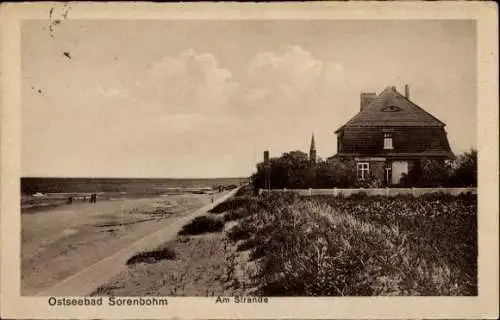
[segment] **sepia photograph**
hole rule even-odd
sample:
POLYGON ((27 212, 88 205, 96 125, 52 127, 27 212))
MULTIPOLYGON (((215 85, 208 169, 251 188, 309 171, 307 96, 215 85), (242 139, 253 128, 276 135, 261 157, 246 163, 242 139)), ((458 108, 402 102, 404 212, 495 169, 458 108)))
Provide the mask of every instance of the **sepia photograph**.
POLYGON ((478 22, 473 19, 341 19, 201 18, 153 19, 73 18, 71 3, 45 7, 44 17, 19 20, 19 174, 17 179, 19 234, 19 296, 42 299, 46 307, 85 306, 167 307, 173 297, 209 297, 214 306, 227 304, 264 305, 282 297, 337 298, 360 297, 479 297, 479 242, 478 199, 486 189, 478 187, 479 160, 481 156, 478 78, 478 22))

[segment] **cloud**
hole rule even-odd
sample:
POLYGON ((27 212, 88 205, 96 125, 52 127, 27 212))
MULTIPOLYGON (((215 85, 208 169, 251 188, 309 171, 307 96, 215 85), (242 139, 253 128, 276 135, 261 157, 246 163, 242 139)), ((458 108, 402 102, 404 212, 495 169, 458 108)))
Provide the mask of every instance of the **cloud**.
POLYGON ((134 90, 152 109, 153 113, 196 113, 207 114, 220 112, 229 107, 229 103, 240 88, 238 83, 232 80, 232 73, 227 69, 220 67, 218 61, 211 53, 197 53, 193 50, 187 50, 176 56, 165 56, 159 61, 150 65, 143 79, 136 81, 134 90))
POLYGON ((260 53, 250 60, 247 70, 247 75, 249 83, 253 86, 258 87, 263 87, 278 89, 278 92, 286 92, 291 88, 295 91, 306 91, 311 89, 316 83, 317 79, 321 76, 323 68, 323 63, 313 57, 311 53, 297 46, 289 46, 283 54, 279 54, 271 52, 260 53))
POLYGON ((147 63, 147 69, 139 75, 126 81, 130 87, 127 91, 122 88, 106 89, 106 97, 129 101, 125 104, 120 102, 121 114, 128 116, 135 113, 137 117, 144 118, 160 117, 164 115, 179 114, 199 114, 205 117, 219 117, 223 115, 258 118, 264 114, 286 112, 299 113, 304 111, 304 105, 326 103, 335 91, 332 87, 344 79, 342 64, 319 61, 311 52, 297 46, 289 46, 278 52, 262 52, 257 54, 244 65, 241 72, 236 74, 221 64, 213 54, 187 50, 175 55, 167 55, 155 62, 147 63))
POLYGON ((309 106, 314 105, 315 108, 324 108, 332 101, 332 97, 337 93, 335 89, 345 78, 345 73, 341 64, 337 62, 321 61, 310 52, 298 46, 288 46, 283 52, 264 52, 258 54, 250 60, 246 69, 242 83, 244 84, 245 90, 242 96, 242 103, 249 112, 280 113, 285 112, 299 114, 307 111, 309 106))
POLYGON ((147 63, 148 67, 140 76, 122 81, 122 86, 104 87, 100 88, 99 97, 106 97, 105 101, 115 101, 95 115, 99 119, 94 123, 103 126, 117 136, 127 135, 138 137, 131 139, 143 142, 141 136, 183 136, 191 141, 204 137, 219 139, 225 135, 232 135, 235 141, 246 139, 250 136, 256 141, 277 130, 291 136, 299 134, 300 130, 310 132, 315 117, 327 122, 328 117, 322 115, 321 110, 330 115, 332 110, 332 98, 336 93, 333 87, 344 79, 342 64, 320 61, 311 52, 296 46, 290 46, 279 52, 266 52, 258 53, 245 64, 238 75, 220 64, 212 53, 198 53, 193 50, 187 50, 177 55, 168 55, 155 62, 147 63), (287 113, 286 122, 281 122, 283 113, 287 113))
MULTIPOLYGON (((192 50, 187 50, 177 55, 168 55, 155 62, 144 64, 145 68, 141 73, 123 72, 119 81, 110 84, 106 81, 96 82, 81 93, 85 97, 77 101, 86 101, 77 108, 62 108, 61 113, 65 111, 65 119, 80 119, 75 125, 84 124, 92 132, 104 132, 108 140, 128 137, 120 144, 131 146, 136 144, 149 148, 156 148, 171 142, 160 139, 159 143, 150 137, 177 137, 182 136, 194 145, 201 137, 212 136, 216 133, 231 132, 238 128, 238 120, 228 114, 241 89, 241 85, 233 79, 233 74, 227 69, 220 66, 215 56, 209 53, 198 53, 192 50)), ((70 105, 70 99, 63 105, 70 105)), ((67 121, 68 125, 75 121, 67 121)))

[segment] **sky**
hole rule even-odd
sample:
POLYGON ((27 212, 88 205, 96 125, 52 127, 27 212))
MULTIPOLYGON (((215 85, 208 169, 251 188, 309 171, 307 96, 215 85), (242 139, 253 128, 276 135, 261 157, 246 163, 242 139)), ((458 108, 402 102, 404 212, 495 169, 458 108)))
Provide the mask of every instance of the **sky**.
POLYGON ((360 92, 381 92, 386 86, 394 86, 402 94, 406 83, 410 88, 410 99, 445 123, 452 150, 456 155, 476 146, 476 29, 474 21, 458 20, 124 20, 63 20, 50 31, 47 20, 24 20, 22 27, 22 94, 21 98, 22 144, 22 175, 56 177, 219 177, 250 176, 266 149, 272 157, 294 149, 308 152, 312 133, 314 133, 318 155, 324 159, 337 153, 335 130, 359 112, 360 92))

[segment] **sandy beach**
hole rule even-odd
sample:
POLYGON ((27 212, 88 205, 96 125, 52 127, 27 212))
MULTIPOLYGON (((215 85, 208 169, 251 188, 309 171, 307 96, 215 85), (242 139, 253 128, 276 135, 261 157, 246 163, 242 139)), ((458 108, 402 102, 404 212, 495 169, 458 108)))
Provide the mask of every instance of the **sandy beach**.
MULTIPOLYGON (((100 201, 94 204, 88 203, 76 203, 55 208, 22 214, 21 275, 21 295, 31 295, 46 290, 84 269, 132 244, 138 240, 150 235, 159 230, 182 219, 196 210, 211 203, 211 196, 206 194, 181 194, 141 199, 127 199, 100 201)), ((223 192, 213 196, 217 199, 228 193, 223 192)))

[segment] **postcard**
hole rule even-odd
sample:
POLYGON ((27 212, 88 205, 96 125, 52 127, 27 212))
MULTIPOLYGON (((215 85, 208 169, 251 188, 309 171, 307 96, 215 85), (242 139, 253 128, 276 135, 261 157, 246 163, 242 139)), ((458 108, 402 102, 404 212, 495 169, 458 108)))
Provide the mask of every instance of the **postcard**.
POLYGON ((134 3, 40 3, 2 5, 1 212, 1 317, 16 319, 292 319, 498 319, 498 18, 495 3, 484 2, 134 3))

